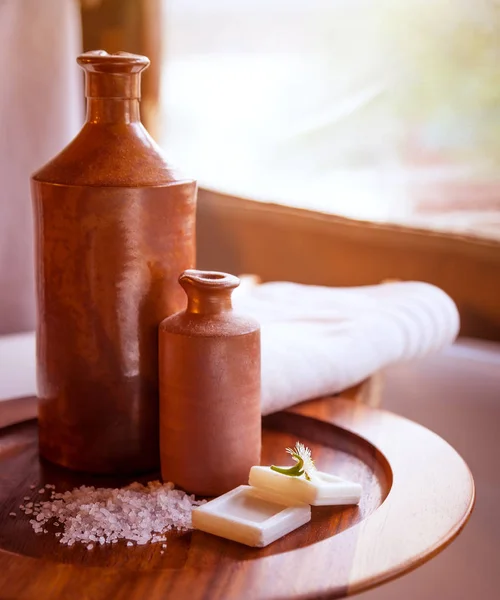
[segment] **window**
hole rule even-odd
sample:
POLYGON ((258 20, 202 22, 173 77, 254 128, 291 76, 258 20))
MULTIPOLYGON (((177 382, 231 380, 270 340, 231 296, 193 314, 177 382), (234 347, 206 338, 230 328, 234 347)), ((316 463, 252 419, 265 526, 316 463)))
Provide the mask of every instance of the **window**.
POLYGON ((165 60, 162 95, 165 118, 161 141, 175 164, 195 175, 203 186, 238 195, 369 220, 405 223, 500 237, 500 70, 500 1, 494 0, 170 0, 165 3, 165 60))

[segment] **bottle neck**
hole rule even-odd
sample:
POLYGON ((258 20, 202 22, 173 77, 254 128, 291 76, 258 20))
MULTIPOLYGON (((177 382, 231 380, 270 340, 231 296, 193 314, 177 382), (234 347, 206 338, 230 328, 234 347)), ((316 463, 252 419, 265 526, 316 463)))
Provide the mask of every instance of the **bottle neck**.
POLYGON ((233 310, 232 309, 231 290, 218 291, 198 290, 194 288, 191 288, 188 293, 188 297, 187 312, 194 314, 205 315, 213 315, 233 310))
POLYGON ((231 296, 232 292, 239 284, 239 279, 235 276, 224 273, 212 271, 203 271, 191 269, 183 272, 179 278, 179 282, 184 289, 188 298, 187 313, 202 315, 215 315, 233 310, 231 296))
POLYGON ((87 123, 98 124, 110 123, 117 124, 128 124, 140 122, 140 107, 138 98, 112 98, 90 97, 87 100, 87 123))

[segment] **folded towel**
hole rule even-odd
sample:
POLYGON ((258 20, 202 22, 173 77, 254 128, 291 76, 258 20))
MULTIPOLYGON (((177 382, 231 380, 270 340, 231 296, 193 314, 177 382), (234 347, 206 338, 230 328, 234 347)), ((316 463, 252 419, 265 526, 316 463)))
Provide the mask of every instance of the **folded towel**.
POLYGON ((260 321, 262 329, 262 413, 268 414, 311 398, 334 394, 360 382, 389 364, 413 359, 438 350, 454 341, 459 329, 459 316, 455 304, 447 294, 433 285, 417 282, 394 282, 371 286, 347 288, 332 288, 280 282, 258 285, 244 285, 234 293, 234 306, 238 311, 252 316, 260 321))
POLYGON ((18 334, 0 336, 0 401, 7 399, 33 395, 36 395, 36 363, 35 334, 31 332, 18 334))
MULTIPOLYGON (((246 278, 241 288, 235 290, 233 301, 235 309, 259 319, 262 329, 262 413, 268 414, 308 399, 334 394, 360 382, 389 364, 422 356, 448 345, 455 339, 459 328, 459 317, 455 304, 443 291, 432 285, 416 282, 401 282, 354 288, 332 288, 280 282, 250 285, 246 278)), ((0 338, 0 398, 35 395, 35 336, 31 333, 0 338)))
POLYGON ((37 412, 36 401, 32 398, 36 393, 36 377, 35 334, 30 332, 21 334, 0 336, 0 429, 15 423, 34 418, 37 412))

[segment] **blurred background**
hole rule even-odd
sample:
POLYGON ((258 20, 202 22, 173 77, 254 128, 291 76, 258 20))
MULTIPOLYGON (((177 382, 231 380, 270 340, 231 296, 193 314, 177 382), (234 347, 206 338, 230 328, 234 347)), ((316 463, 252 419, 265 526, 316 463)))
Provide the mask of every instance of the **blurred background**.
POLYGON ((495 0, 252 0, 168 0, 162 4, 161 126, 157 135, 175 162, 197 176, 202 185, 229 193, 363 219, 466 232, 500 238, 499 166, 500 162, 500 4, 495 0))
POLYGON ((459 232, 500 239, 500 209, 498 168, 500 161, 500 80, 500 3, 496 0, 250 0, 160 0, 140 2, 135 0, 84 0, 84 49, 104 46, 111 51, 126 46, 155 54, 154 99, 153 132, 174 163, 197 178, 203 186, 236 195, 360 219, 459 232))
POLYGON ((81 50, 129 51, 148 55, 153 62, 143 78, 142 116, 144 124, 164 149, 172 163, 200 182, 197 222, 198 266, 238 273, 256 273, 263 281, 284 280, 333 286, 376 284, 387 278, 428 281, 450 294, 460 310, 462 339, 442 354, 389 369, 384 375, 383 407, 428 426, 449 441, 464 457, 474 473, 478 491, 477 508, 463 534, 443 553, 411 574, 362 596, 366 600, 391 599, 495 600, 500 586, 498 563, 500 480, 490 469, 500 457, 497 441, 500 405, 500 0, 80 0, 0 0, 0 182, 0 334, 33 331, 35 324, 29 175, 62 149, 84 122, 83 79, 74 59, 81 50))

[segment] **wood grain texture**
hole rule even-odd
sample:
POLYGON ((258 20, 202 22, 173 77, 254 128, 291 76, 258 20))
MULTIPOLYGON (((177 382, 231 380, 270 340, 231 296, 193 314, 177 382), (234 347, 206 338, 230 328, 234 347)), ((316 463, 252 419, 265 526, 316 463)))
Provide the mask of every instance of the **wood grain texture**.
POLYGON ((0 434, 0 599, 58 600, 66 598, 132 600, 172 598, 176 600, 211 600, 236 598, 256 600, 338 598, 378 585, 417 566, 441 550, 457 535, 468 519, 474 502, 474 485, 470 472, 461 457, 443 440, 425 428, 393 414, 373 409, 349 399, 331 398, 307 403, 265 419, 263 433, 263 464, 283 460, 284 448, 299 439, 311 446, 319 468, 363 483, 363 496, 359 507, 314 507, 312 522, 264 549, 252 549, 199 532, 170 536, 165 555, 160 555, 160 545, 130 548, 120 543, 111 548, 99 547, 90 552, 82 547, 65 548, 51 535, 34 535, 26 516, 9 517, 26 495, 35 496, 41 484, 54 483, 61 491, 82 483, 122 485, 128 480, 82 475, 39 461, 37 453, 36 422, 31 421, 6 428, 0 434), (38 488, 29 490, 34 482, 38 488))
POLYGON ((377 408, 381 406, 382 398, 382 392, 384 384, 384 376, 383 372, 377 372, 367 379, 357 385, 345 390, 338 395, 345 399, 350 399, 367 405, 373 408, 377 408))
POLYGON ((36 418, 37 412, 37 405, 38 401, 36 397, 29 396, 27 397, 21 397, 4 400, 0 400, 0 430, 5 427, 36 418))

